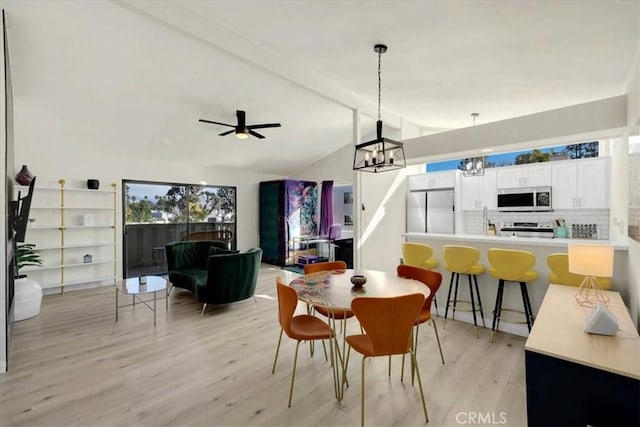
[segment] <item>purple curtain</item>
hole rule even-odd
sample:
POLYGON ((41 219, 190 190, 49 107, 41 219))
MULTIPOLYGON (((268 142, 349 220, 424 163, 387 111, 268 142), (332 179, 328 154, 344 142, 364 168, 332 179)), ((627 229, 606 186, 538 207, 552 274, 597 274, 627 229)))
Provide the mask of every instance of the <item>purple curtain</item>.
POLYGON ((328 236, 329 232, 329 228, 333 221, 333 181, 323 181, 321 189, 321 201, 320 224, 320 228, 319 232, 320 236, 328 236))

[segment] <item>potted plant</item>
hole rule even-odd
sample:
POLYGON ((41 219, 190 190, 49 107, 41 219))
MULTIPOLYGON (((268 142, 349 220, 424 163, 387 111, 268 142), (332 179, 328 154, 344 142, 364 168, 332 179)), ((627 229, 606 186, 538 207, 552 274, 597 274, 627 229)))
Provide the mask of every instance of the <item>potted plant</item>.
POLYGON ((39 314, 42 298, 42 290, 41 286, 37 281, 30 279, 24 274, 20 274, 20 268, 27 266, 38 266, 43 264, 38 250, 36 250, 34 244, 26 244, 16 245, 15 258, 16 265, 15 286, 15 322, 33 317, 39 314))

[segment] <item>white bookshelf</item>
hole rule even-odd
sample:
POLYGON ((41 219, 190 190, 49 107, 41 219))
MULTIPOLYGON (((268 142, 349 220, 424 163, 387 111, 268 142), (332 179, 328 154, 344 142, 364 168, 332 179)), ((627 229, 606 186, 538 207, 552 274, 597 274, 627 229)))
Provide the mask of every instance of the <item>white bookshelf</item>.
POLYGON ((20 270, 39 282, 47 294, 58 292, 63 293, 66 286, 87 284, 99 282, 114 281, 116 276, 116 184, 111 184, 110 189, 94 190, 79 188, 67 188, 65 179, 59 179, 58 187, 50 186, 35 187, 32 206, 30 212, 30 220, 26 235, 26 242, 35 244, 42 258, 42 266, 25 267, 20 270), (85 255, 92 255, 92 262, 84 262, 85 255))

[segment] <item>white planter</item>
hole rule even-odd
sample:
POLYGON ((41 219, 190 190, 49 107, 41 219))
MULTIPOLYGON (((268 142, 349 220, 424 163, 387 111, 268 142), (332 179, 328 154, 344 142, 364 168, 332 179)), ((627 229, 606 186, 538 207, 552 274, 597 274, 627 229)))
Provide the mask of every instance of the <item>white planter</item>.
POLYGON ((15 280, 15 292, 14 296, 15 312, 15 321, 20 321, 39 315, 43 292, 40 283, 26 277, 15 280))

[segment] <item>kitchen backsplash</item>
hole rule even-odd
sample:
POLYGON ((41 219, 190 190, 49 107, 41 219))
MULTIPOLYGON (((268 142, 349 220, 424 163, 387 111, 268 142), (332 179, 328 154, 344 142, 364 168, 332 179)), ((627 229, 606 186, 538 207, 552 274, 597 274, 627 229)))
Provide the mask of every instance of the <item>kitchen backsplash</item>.
MULTIPOLYGON (((600 240, 609 240, 609 209, 575 210, 568 210, 555 210, 551 212, 500 212, 493 210, 488 210, 488 218, 491 223, 496 224, 497 232, 500 233, 500 222, 533 222, 554 224, 555 219, 560 218, 564 219, 567 227, 570 229, 572 224, 597 224, 600 240)), ((482 220, 482 211, 463 211, 464 230, 460 232, 468 234, 482 234, 483 227, 482 220)))

